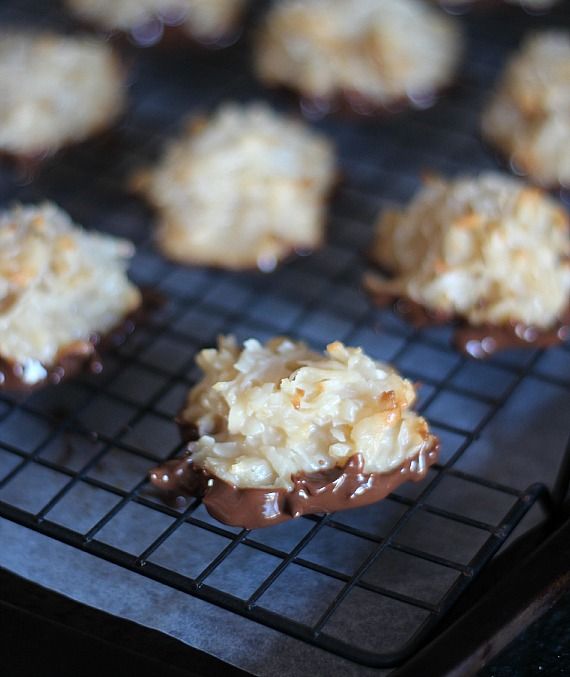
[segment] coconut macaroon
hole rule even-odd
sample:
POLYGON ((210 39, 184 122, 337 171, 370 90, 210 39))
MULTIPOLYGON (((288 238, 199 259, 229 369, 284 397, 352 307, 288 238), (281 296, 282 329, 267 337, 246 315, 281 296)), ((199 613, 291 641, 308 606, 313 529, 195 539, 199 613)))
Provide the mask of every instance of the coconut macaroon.
POLYGON ((66 36, 49 33, 34 33, 13 28, 0 31, 0 152, 20 157, 35 158, 52 153, 65 145, 81 141, 111 125, 123 110, 126 103, 123 68, 111 48, 103 42, 91 38, 66 36))
MULTIPOLYGON (((483 173, 478 178, 465 177, 449 181, 432 177, 406 208, 385 210, 380 216, 371 253, 374 260, 394 277, 387 278, 373 273, 366 276, 365 283, 371 293, 385 301, 390 298, 407 298, 441 320, 459 318, 473 327, 482 327, 491 341, 484 350, 491 353, 499 341, 492 328, 503 331, 500 342, 505 343, 508 333, 512 343, 547 341, 556 333, 568 307, 570 291, 570 245, 568 217, 561 205, 538 189, 527 186, 518 180, 495 173, 483 173)), ((468 352, 478 352, 473 345, 468 352)))
POLYGON ((187 36, 197 40, 209 42, 217 40, 236 32, 239 20, 248 0, 66 0, 67 5, 80 18, 109 31, 120 31, 130 33, 136 37, 147 37, 149 42, 157 42, 162 36, 162 30, 166 27, 178 27, 187 36), (148 30, 153 26, 158 27, 158 31, 148 30))
POLYGON ((131 243, 106 235, 87 232, 74 224, 66 213, 54 205, 46 203, 40 206, 18 206, 0 213, 0 388, 32 387, 45 382, 57 382, 70 372, 78 371, 81 365, 93 358, 97 339, 117 328, 141 303, 141 293, 126 277, 126 268, 134 250, 131 243))
POLYGON ((241 348, 232 336, 220 338, 217 348, 200 351, 197 361, 205 376, 191 391, 178 420, 185 432, 191 426, 196 432, 187 457, 169 462, 151 472, 152 483, 173 493, 203 494, 208 511, 225 522, 251 528, 273 524, 302 514, 331 511, 367 504, 383 498, 406 479, 420 480, 437 458, 438 443, 424 419, 410 409, 416 398, 415 387, 386 364, 375 361, 358 348, 350 348, 337 341, 328 345, 324 354, 312 351, 304 344, 280 336, 263 344, 251 338, 241 348))
POLYGON ((313 249, 322 243, 327 196, 336 177, 333 151, 330 143, 297 121, 281 116, 260 104, 247 105, 227 104, 208 119, 194 119, 181 137, 171 142, 157 168, 136 175, 133 184, 158 211, 157 241, 165 256, 180 262, 240 269, 255 267, 268 271, 295 248, 313 249))
POLYGON ((529 176, 534 182, 549 188, 570 184, 570 33, 556 30, 533 33, 525 39, 519 52, 508 62, 494 95, 483 116, 482 124, 484 137, 499 149, 501 153, 510 159, 517 170, 529 176))
POLYGON ((292 88, 308 99, 333 104, 339 100, 348 103, 356 110, 383 108, 409 103, 424 106, 433 99, 434 93, 449 85, 453 79, 462 49, 461 33, 455 21, 437 9, 417 0, 338 0, 332 3, 327 0, 283 0, 272 7, 260 31, 255 56, 255 67, 261 79, 268 85, 292 88))

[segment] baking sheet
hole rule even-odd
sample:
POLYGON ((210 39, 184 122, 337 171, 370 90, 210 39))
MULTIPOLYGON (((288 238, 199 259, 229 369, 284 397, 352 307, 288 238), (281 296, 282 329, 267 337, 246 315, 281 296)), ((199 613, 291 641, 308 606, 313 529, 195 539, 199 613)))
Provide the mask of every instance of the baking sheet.
POLYGON ((120 617, 163 632, 256 675, 269 677, 276 674, 295 675, 310 671, 314 674, 372 675, 376 677, 388 673, 362 667, 243 618, 230 614, 219 608, 123 569, 0 518, 0 542, 10 544, 9 548, 3 547, 0 552, 0 565, 30 580, 93 607, 105 610, 120 617))
MULTIPOLYGON (((132 52, 131 111, 115 134, 67 152, 31 180, 5 170, 0 173, 1 202, 53 199, 84 225, 132 238, 140 248, 132 269, 136 281, 160 289, 170 300, 149 325, 140 329, 126 345, 105 359, 105 372, 27 397, 0 397, 0 502, 35 516, 37 527, 50 523, 136 558, 144 554, 150 565, 190 578, 200 577, 207 586, 242 601, 258 591, 258 606, 300 623, 314 624, 358 571, 360 584, 350 589, 327 622, 326 634, 373 652, 393 651, 420 626, 472 563, 491 532, 476 525, 500 525, 518 498, 500 487, 522 490, 536 481, 552 484, 570 429, 570 351, 567 345, 547 351, 508 351, 482 365, 459 357, 449 346, 449 329, 413 330, 388 310, 371 309, 360 288, 364 249, 370 238, 373 219, 383 205, 408 199, 418 187, 420 173, 427 168, 450 174, 496 168, 496 161, 478 140, 478 120, 488 89, 505 56, 528 27, 566 21, 560 14, 533 19, 513 11, 486 18, 471 15, 464 22, 471 43, 460 87, 432 110, 412 113, 380 122, 329 118, 315 123, 336 140, 345 180, 332 206, 327 247, 313 256, 297 258, 270 275, 228 273, 178 267, 162 261, 150 243, 151 214, 123 188, 130 171, 153 159, 167 136, 174 134, 184 114, 209 108, 226 99, 267 98, 281 109, 295 109, 290 100, 265 93, 249 74, 247 44, 208 56, 188 52, 132 52), (340 514, 321 522, 305 519, 240 537, 239 530, 220 526, 199 507, 183 523, 144 486, 145 471, 158 460, 176 453, 181 445, 172 419, 197 374, 192 362, 196 351, 229 330, 241 338, 286 333, 306 339, 318 349, 335 337, 361 347, 377 358, 393 361, 407 376, 422 382, 420 406, 443 441, 441 465, 420 485, 406 485, 382 504, 340 514), (281 566, 280 574, 264 592, 259 587, 281 566), (375 586, 387 589, 389 596, 373 593, 375 586), (475 478, 497 482, 495 490, 475 478), (390 547, 381 546, 387 535, 394 539, 390 547), (154 541, 173 530, 158 546, 154 541)), ((158 629, 257 674, 298 674, 300 665, 319 674, 335 669, 351 675, 371 672, 304 643, 3 519, 1 566, 83 602, 158 629)), ((33 2, 4 3, 0 19, 22 21, 33 15, 33 2)), ((62 16, 53 8, 40 18, 58 25, 62 16)), ((525 528, 541 517, 537 507, 524 522, 525 528)))

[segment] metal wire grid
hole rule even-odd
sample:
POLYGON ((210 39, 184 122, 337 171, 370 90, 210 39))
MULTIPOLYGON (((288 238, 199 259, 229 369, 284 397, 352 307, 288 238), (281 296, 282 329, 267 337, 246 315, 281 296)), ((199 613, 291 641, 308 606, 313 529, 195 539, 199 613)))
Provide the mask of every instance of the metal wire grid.
MULTIPOLYGON (((319 123, 336 140, 347 180, 333 204, 328 247, 310 257, 300 257, 270 275, 233 273, 177 267, 161 259, 151 247, 149 213, 122 188, 128 172, 152 158, 185 113, 233 97, 248 99, 264 95, 248 72, 245 47, 207 58, 185 53, 140 53, 135 56, 131 111, 115 137, 98 140, 61 156, 30 183, 19 184, 7 170, 0 175, 2 201, 53 198, 83 224, 130 237, 139 245, 132 276, 167 295, 168 303, 150 322, 105 359, 105 372, 27 396, 0 395, 0 514, 57 539, 358 662, 376 667, 398 664, 413 652, 538 498, 549 498, 543 483, 522 489, 498 479, 481 477, 460 467, 462 458, 523 383, 540 382, 570 392, 570 348, 505 353, 484 365, 474 364, 449 349, 449 329, 413 330, 388 310, 371 309, 358 287, 363 266, 361 250, 369 240, 371 220, 384 201, 407 199, 417 186, 417 174, 424 166, 450 172, 491 168, 495 164, 473 135, 489 78, 497 71, 506 50, 532 20, 512 15, 494 20, 470 18, 466 26, 471 39, 466 81, 457 93, 435 109, 371 125, 332 119, 319 123), (393 361, 406 375, 423 383, 419 409, 427 415, 444 443, 441 461, 421 484, 404 486, 379 505, 327 516, 310 516, 269 529, 250 532, 228 527, 211 519, 197 500, 180 510, 163 505, 147 486, 146 470, 155 463, 182 450, 172 418, 197 375, 194 365, 195 352, 229 330, 241 338, 285 333, 320 346, 333 338, 360 345, 377 358, 393 361)), ((15 3, 4 10, 9 18, 25 19, 34 4, 15 3)), ((55 11, 42 19, 59 23, 62 16, 55 11)), ((568 427, 563 416, 553 424, 568 427)))

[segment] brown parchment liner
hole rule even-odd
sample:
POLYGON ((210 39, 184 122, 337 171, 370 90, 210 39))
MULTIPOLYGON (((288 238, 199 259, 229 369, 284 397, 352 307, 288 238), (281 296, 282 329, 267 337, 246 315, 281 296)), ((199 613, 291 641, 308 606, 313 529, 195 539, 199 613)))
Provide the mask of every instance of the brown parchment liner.
MULTIPOLYGON (((191 452, 180 458, 167 461, 149 472, 150 482, 164 493, 165 498, 174 503, 179 496, 189 496, 201 498, 208 511, 213 517, 226 524, 249 529, 254 529, 275 525, 306 514, 327 513, 364 506, 381 500, 406 481, 420 481, 425 477, 430 466, 437 461, 439 453, 439 440, 433 435, 428 435, 429 444, 418 454, 408 459, 388 473, 364 472, 364 457, 359 453, 351 456, 344 466, 312 473, 299 473, 292 477, 293 487, 291 491, 281 488, 239 488, 194 465, 191 452)), ((180 423, 183 440, 190 441, 197 438, 196 426, 180 423)))

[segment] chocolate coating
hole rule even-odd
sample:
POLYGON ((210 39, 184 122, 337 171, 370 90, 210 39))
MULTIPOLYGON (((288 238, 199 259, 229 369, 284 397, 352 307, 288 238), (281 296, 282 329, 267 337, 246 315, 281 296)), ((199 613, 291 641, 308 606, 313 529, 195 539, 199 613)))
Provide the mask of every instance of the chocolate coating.
POLYGON ((58 384, 63 380, 76 375, 85 368, 97 373, 102 370, 102 363, 96 347, 98 337, 94 336, 88 341, 82 343, 82 349, 77 351, 71 351, 59 357, 56 363, 48 368, 44 367, 48 373, 45 378, 33 384, 26 383, 23 379, 23 370, 20 364, 0 358, 0 390, 31 392, 49 384, 58 384))
MULTIPOLYGON (((103 123, 98 127, 93 129, 87 137, 79 140, 67 140, 53 148, 45 147, 33 152, 27 152, 19 153, 14 151, 0 150, 0 163, 15 173, 20 184, 31 183, 50 162, 61 157, 67 152, 80 149, 87 150, 95 146, 106 144, 117 146, 120 140, 117 134, 117 129, 126 117, 122 115, 108 122, 103 123)), ((128 70, 124 69, 126 74, 128 70)))
POLYGON ((430 108, 454 89, 457 85, 453 84, 436 90, 426 91, 420 105, 420 98, 415 102, 409 97, 401 96, 388 103, 382 104, 355 90, 342 90, 330 97, 317 97, 298 91, 294 87, 283 85, 269 85, 268 87, 274 91, 280 92, 290 100, 297 101, 304 117, 310 120, 318 120, 330 115, 336 115, 342 118, 355 119, 369 118, 373 120, 387 119, 408 111, 430 108))
POLYGON ((141 303, 137 309, 130 313, 117 325, 111 330, 105 334, 94 333, 86 341, 78 341, 66 350, 61 351, 54 364, 49 366, 43 365, 47 373, 45 378, 33 384, 26 383, 23 379, 22 365, 0 357, 0 390, 31 392, 50 384, 57 384, 64 380, 72 377, 87 369, 94 373, 99 373, 103 370, 102 353, 123 343, 134 331, 136 326, 144 322, 152 312, 162 305, 163 301, 162 297, 154 291, 143 290, 141 303))
POLYGON ((209 513, 223 523, 249 529, 254 529, 274 525, 306 514, 327 513, 367 505, 383 499, 406 480, 419 481, 424 478, 429 467, 438 460, 439 444, 436 440, 432 447, 405 461, 397 468, 387 473, 365 473, 364 468, 364 458, 360 453, 350 457, 345 466, 313 473, 299 473, 292 478, 293 488, 290 492, 283 488, 238 488, 201 469, 194 467, 190 454, 178 459, 171 460, 150 471, 150 482, 173 500, 181 495, 201 497, 209 513))
POLYGON ((86 19, 79 19, 75 21, 76 25, 84 30, 97 33, 121 50, 136 47, 146 49, 151 48, 166 52, 187 49, 194 51, 198 56, 233 46, 241 37, 243 30, 240 21, 236 21, 235 25, 229 26, 223 33, 200 36, 192 35, 190 31, 185 30, 183 25, 166 23, 158 17, 130 29, 106 28, 86 19))
POLYGON ((456 349, 472 357, 480 359, 485 358, 502 349, 526 347, 548 347, 560 344, 570 337, 570 304, 553 328, 545 330, 515 322, 503 325, 484 324, 477 326, 472 326, 462 319, 448 314, 433 312, 411 299, 395 297, 387 294, 375 294, 371 292, 374 302, 381 306, 393 305, 396 312, 416 327, 436 326, 450 323, 454 326, 453 342, 456 349))
POLYGON ((297 89, 293 86, 280 83, 264 83, 267 89, 280 95, 289 102, 298 104, 300 110, 303 117, 310 121, 319 120, 331 115, 350 120, 363 121, 368 119, 372 122, 383 121, 388 121, 400 115, 419 110, 426 110, 436 105, 441 100, 460 91, 464 86, 464 82, 455 75, 445 86, 437 88, 425 90, 421 96, 418 92, 413 101, 409 96, 402 95, 389 102, 383 103, 374 100, 357 90, 341 89, 329 96, 315 96, 297 89))
POLYGON ((570 306, 560 321, 550 330, 540 330, 534 327, 525 325, 521 323, 514 323, 504 326, 482 325, 478 327, 460 326, 456 328, 454 338, 455 345, 465 353, 476 358, 483 358, 503 349, 521 347, 545 348, 560 344, 570 337, 570 306))

